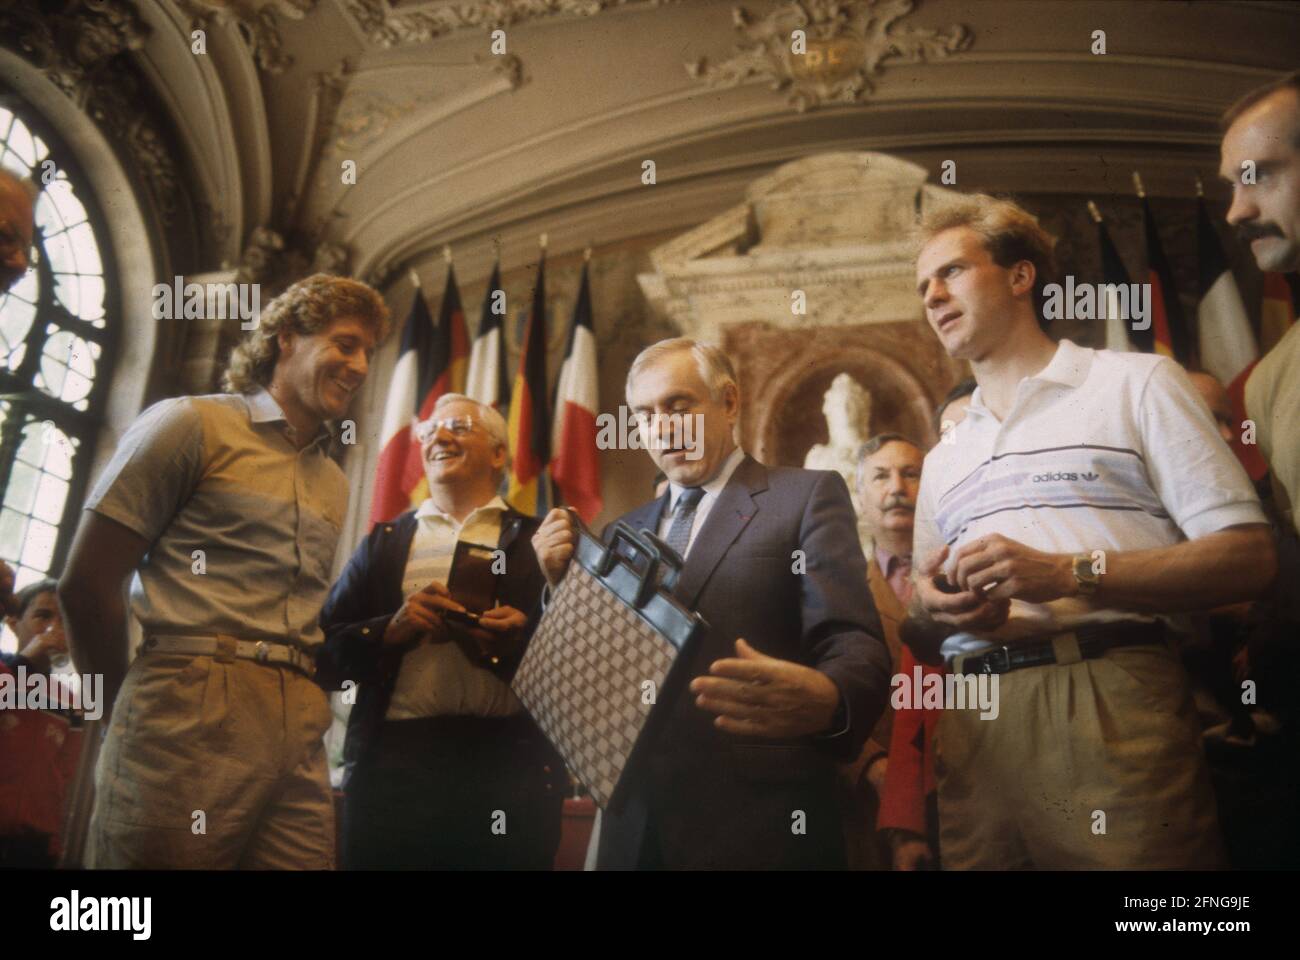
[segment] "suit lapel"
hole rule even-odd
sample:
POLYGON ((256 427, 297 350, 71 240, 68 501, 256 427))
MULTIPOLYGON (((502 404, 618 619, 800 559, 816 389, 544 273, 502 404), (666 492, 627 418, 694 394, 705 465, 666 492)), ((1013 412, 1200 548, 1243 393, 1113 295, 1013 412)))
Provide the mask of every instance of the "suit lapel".
POLYGON ((723 557, 757 512, 758 506, 752 496, 766 489, 766 468, 747 455, 737 468, 712 507, 702 527, 696 534, 675 592, 678 599, 693 609, 700 593, 723 557))

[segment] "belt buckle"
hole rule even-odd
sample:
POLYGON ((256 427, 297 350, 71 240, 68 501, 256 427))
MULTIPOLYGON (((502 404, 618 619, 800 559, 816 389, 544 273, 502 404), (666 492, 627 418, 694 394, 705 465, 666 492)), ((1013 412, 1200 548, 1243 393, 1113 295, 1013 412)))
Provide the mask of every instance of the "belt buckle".
POLYGON ((1009 672, 1011 667, 1010 661, 1009 648, 1006 644, 984 654, 982 658, 983 662, 981 672, 985 674, 1002 673, 1009 672), (1000 653, 1003 662, 1001 670, 994 670, 991 658, 1000 653))
POLYGON ((264 663, 268 662, 271 652, 270 646, 264 641, 258 641, 255 646, 255 659, 259 662, 264 663))

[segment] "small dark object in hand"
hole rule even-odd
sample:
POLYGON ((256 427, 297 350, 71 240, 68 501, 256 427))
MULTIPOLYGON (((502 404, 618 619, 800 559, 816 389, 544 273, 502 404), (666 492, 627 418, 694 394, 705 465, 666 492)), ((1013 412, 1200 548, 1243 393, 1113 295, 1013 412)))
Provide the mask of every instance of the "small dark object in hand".
POLYGON ((943 593, 951 594, 955 594, 963 592, 961 588, 951 583, 944 574, 938 574, 933 579, 934 586, 943 593))
POLYGON ((443 611, 444 618, 453 622, 469 626, 479 626, 481 615, 468 611, 457 611, 448 609, 443 611))

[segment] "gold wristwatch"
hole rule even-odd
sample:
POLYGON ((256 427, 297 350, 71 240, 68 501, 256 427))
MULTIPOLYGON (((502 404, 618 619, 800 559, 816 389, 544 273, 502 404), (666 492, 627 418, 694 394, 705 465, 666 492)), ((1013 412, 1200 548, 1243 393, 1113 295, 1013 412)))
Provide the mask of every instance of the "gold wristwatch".
POLYGON ((1072 571, 1080 596, 1090 597, 1096 594, 1101 582, 1101 575, 1093 570, 1093 559, 1091 555, 1085 553, 1073 555, 1071 565, 1072 571))

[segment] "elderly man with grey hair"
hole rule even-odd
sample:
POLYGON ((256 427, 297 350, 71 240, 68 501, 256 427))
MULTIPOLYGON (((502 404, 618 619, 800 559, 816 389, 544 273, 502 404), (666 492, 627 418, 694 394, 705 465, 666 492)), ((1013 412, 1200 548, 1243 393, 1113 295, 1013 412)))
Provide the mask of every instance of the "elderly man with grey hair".
POLYGON ((461 394, 444 394, 427 420, 415 426, 428 485, 428 499, 392 522, 377 524, 353 555, 321 612, 326 639, 316 678, 328 689, 356 690, 344 751, 345 765, 342 863, 346 869, 550 869, 558 844, 566 775, 564 766, 508 685, 538 618, 544 579, 528 543, 539 522, 510 508, 498 493, 508 460, 506 424, 498 412, 461 394), (491 563, 497 605, 481 612, 474 627, 464 621, 465 608, 449 591, 458 544, 476 544, 491 563))
MULTIPOLYGON (((742 395, 731 363, 718 348, 678 337, 649 346, 636 358, 627 377, 627 400, 642 427, 648 453, 670 482, 668 492, 622 517, 634 528, 657 532, 685 561, 673 593, 681 603, 701 614, 710 627, 686 667, 690 691, 664 707, 668 715, 648 757, 646 776, 632 787, 624 809, 603 811, 596 866, 601 869, 759 869, 842 868, 846 865, 843 816, 835 795, 836 760, 853 760, 885 705, 890 662, 870 593, 848 487, 838 472, 767 466, 748 456, 735 440, 742 395)), ((552 511, 533 543, 551 585, 561 582, 574 551, 575 528, 565 511, 552 511)))

